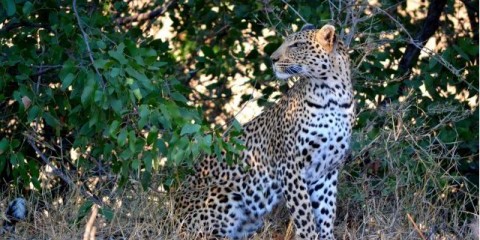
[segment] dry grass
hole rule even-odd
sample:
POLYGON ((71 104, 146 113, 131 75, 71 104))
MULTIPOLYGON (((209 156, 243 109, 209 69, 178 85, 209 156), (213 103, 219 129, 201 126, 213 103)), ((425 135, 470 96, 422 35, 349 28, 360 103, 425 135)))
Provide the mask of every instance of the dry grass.
MULTIPOLYGON (((11 239, 186 239, 206 239, 198 236, 179 233, 179 223, 174 219, 175 211, 171 206, 168 196, 161 196, 157 193, 141 191, 128 191, 118 198, 112 221, 108 221, 93 208, 87 213, 85 218, 74 224, 83 201, 77 193, 69 192, 63 198, 51 199, 45 196, 35 199, 29 199, 29 220, 17 225, 16 232, 5 237, 11 239)), ((443 200, 433 203, 427 200, 426 192, 416 192, 397 199, 383 196, 379 193, 380 189, 371 188, 374 180, 363 175, 352 182, 344 182, 344 193, 339 202, 339 211, 337 219, 336 235, 338 239, 422 239, 419 232, 427 239, 477 239, 472 233, 472 227, 478 226, 478 221, 469 226, 469 220, 462 220, 461 215, 465 209, 461 206, 455 206, 452 201, 443 200), (349 188, 358 188, 354 195, 346 194, 349 188), (365 194, 364 199, 359 199, 355 194, 365 194), (408 220, 409 214, 413 220, 408 220)), ((267 218, 264 229, 251 238, 256 240, 265 239, 293 239, 293 227, 288 220, 288 215, 285 209, 279 208, 276 212, 267 218)), ((1 200, 3 210, 11 197, 7 196, 1 200)), ((398 186, 397 191, 405 191, 404 186, 398 186)))
MULTIPOLYGON (((478 225, 473 216, 478 214, 478 209, 467 213, 467 205, 479 206, 471 202, 474 196, 464 187, 457 187, 448 185, 435 191, 435 184, 444 180, 454 178, 438 165, 430 165, 424 174, 420 176, 415 174, 415 169, 402 161, 396 152, 381 160, 377 160, 365 165, 360 163, 361 157, 348 164, 343 171, 338 202, 337 224, 335 232, 338 239, 477 239, 471 229, 478 225), (388 166, 377 166, 384 164, 388 166)), ((58 198, 47 194, 29 197, 29 221, 19 223, 14 234, 9 235, 10 239, 206 239, 198 236, 179 233, 180 224, 175 218, 175 213, 168 194, 154 191, 144 191, 138 186, 134 186, 114 194, 109 194, 110 198, 103 199, 113 210, 114 216, 111 221, 106 220, 99 211, 92 208, 86 213, 85 217, 75 224, 80 209, 85 200, 77 191, 64 192, 58 198)), ((266 218, 265 228, 250 239, 293 239, 293 226, 289 222, 287 210, 280 208, 266 218)), ((389 155, 384 151, 396 151, 395 146, 390 148, 374 147, 370 156, 389 155)), ((3 194, 0 200, 0 209, 5 210, 8 201, 19 195, 17 194, 3 194)))

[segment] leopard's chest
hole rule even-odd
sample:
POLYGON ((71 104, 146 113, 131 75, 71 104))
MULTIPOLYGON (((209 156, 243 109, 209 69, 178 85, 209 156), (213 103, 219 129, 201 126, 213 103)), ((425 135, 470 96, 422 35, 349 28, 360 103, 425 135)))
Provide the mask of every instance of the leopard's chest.
POLYGON ((352 127, 353 109, 342 109, 336 108, 331 110, 327 109, 313 113, 306 113, 311 115, 308 120, 298 124, 298 129, 296 145, 298 150, 297 155, 297 160, 302 161, 305 168, 304 174, 308 177, 321 175, 324 172, 337 168, 342 164, 346 157, 349 149, 352 127))

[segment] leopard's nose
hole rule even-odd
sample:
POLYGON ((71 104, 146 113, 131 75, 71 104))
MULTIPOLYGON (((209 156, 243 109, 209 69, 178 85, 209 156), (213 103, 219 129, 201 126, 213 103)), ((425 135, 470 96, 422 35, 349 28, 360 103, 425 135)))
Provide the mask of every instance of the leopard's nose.
POLYGON ((270 55, 270 58, 272 62, 272 64, 274 64, 279 61, 281 54, 280 49, 278 49, 270 55))
POLYGON ((277 61, 278 63, 279 57, 271 56, 270 58, 272 62, 272 64, 275 64, 277 61))

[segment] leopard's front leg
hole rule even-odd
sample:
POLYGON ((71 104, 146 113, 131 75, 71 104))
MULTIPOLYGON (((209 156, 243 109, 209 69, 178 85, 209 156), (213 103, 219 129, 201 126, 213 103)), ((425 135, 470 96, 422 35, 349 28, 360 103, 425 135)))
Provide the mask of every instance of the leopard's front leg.
POLYGON ((296 231, 296 239, 318 239, 318 235, 316 230, 314 214, 308 191, 308 185, 301 175, 301 169, 299 164, 295 164, 288 160, 287 162, 280 165, 280 177, 282 181, 283 194, 288 208, 295 225, 296 231))
POLYGON ((336 211, 336 202, 338 174, 339 170, 337 168, 320 175, 317 179, 312 181, 308 181, 308 189, 315 217, 316 225, 318 230, 320 234, 320 239, 324 240, 334 240, 335 238, 333 233, 334 223, 336 211))

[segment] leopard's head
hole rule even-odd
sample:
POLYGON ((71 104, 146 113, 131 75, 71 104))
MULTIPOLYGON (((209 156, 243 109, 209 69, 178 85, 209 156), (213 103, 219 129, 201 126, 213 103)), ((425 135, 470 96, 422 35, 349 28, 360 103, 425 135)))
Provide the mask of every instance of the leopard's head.
POLYGON ((290 35, 286 38, 283 44, 270 56, 273 63, 273 70, 278 78, 285 79, 295 76, 306 77, 321 78, 325 76, 326 72, 333 68, 338 61, 349 61, 341 43, 337 41, 334 27, 328 24, 319 29, 315 29, 313 25, 307 24, 300 31, 290 35))

